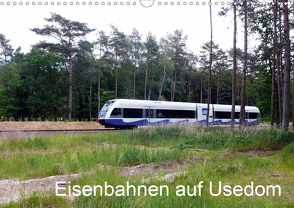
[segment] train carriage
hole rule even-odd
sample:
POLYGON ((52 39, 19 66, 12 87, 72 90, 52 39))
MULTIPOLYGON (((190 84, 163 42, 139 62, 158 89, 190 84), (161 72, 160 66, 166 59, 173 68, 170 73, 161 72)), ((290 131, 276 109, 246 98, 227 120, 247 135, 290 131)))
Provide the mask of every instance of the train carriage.
MULTIPOLYGON (((187 122, 197 124, 206 124, 207 104, 191 103, 178 102, 158 101, 133 100, 129 99, 116 99, 114 100, 109 100, 103 107, 99 115, 98 122, 106 127, 123 128, 132 128, 143 125, 150 125, 187 122)), ((231 109, 231 105, 222 105, 210 104, 209 119, 209 124, 230 124, 231 109)), ((257 124, 259 117, 259 111, 257 107, 245 106, 246 116, 245 124, 257 124)), ((240 106, 235 106, 235 123, 238 124, 239 120, 240 106)))

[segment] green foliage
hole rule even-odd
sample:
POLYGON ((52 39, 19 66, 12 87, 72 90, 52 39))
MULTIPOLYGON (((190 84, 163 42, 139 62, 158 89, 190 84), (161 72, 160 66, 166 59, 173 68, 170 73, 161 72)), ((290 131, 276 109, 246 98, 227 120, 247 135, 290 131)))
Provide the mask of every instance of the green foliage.
MULTIPOLYGON (((56 13, 51 13, 50 18, 44 19, 49 23, 42 28, 36 28, 30 29, 35 33, 44 36, 54 36, 59 43, 49 43, 45 41, 38 43, 26 54, 22 54, 19 48, 14 51, 9 40, 4 35, 0 33, 0 75, 0 114, 17 120, 22 118, 46 120, 57 120, 59 116, 66 118, 66 114, 72 108, 73 119, 92 120, 98 113, 98 84, 100 89, 101 107, 107 100, 115 98, 117 79, 117 98, 128 98, 145 99, 145 84, 146 68, 147 66, 146 89, 146 99, 155 100, 169 100, 199 103, 202 95, 202 102, 207 102, 207 95, 206 85, 208 77, 209 43, 204 41, 200 51, 193 52, 189 51, 187 43, 188 38, 182 30, 176 30, 160 38, 148 33, 146 39, 142 41, 142 35, 134 28, 130 36, 121 31, 114 25, 110 25, 111 31, 108 35, 103 31, 99 32, 97 40, 99 55, 93 54, 93 43, 88 42, 83 36, 95 30, 87 27, 86 23, 69 20, 56 13), (74 101, 71 106, 69 101, 70 93, 69 83, 73 86, 72 96, 74 101), (100 83, 98 83, 98 75, 100 75, 100 83), (61 32, 66 29, 67 33, 61 32)), ((284 48, 283 42, 274 43, 273 13, 271 9, 247 4, 248 14, 248 29, 253 33, 257 34, 261 42, 247 56, 248 61, 247 66, 246 93, 248 105, 258 106, 264 122, 270 119, 271 88, 271 69, 276 65, 274 57, 274 47, 277 46, 279 50, 284 48)), ((213 43, 212 60, 212 103, 231 104, 232 78, 231 64, 232 50, 224 51, 217 43, 213 43)), ((242 50, 237 49, 238 69, 243 68, 245 55, 242 50)), ((243 21, 244 5, 239 5, 240 17, 243 21)), ((222 8, 220 15, 226 15, 230 8, 222 8)), ((236 87, 236 92, 241 92, 241 87, 239 83, 236 87)), ((277 113, 278 99, 275 100, 275 109, 277 113)), ((237 74, 237 79, 241 79, 241 70, 237 74)), ((240 104, 240 94, 235 100, 240 104)), ((277 123, 279 114, 275 113, 277 123)))
POLYGON ((0 80, 0 114, 5 116, 7 117, 16 116, 21 108, 20 103, 19 97, 20 93, 18 89, 18 88, 21 84, 21 78, 20 80, 21 75, 20 73, 21 65, 16 63, 11 62, 13 63, 8 63, 4 65, 0 65, 0 75, 1 73, 0 80))
POLYGON ((59 117, 63 113, 58 109, 62 109, 66 102, 63 98, 67 95, 67 88, 64 84, 65 82, 64 75, 66 72, 62 67, 61 63, 63 59, 54 52, 46 52, 38 50, 33 48, 30 53, 26 54, 24 58, 25 62, 25 70, 23 74, 24 79, 22 85, 25 95, 24 100, 27 111, 27 115, 29 115, 36 118, 41 117, 40 120, 51 117, 59 117))

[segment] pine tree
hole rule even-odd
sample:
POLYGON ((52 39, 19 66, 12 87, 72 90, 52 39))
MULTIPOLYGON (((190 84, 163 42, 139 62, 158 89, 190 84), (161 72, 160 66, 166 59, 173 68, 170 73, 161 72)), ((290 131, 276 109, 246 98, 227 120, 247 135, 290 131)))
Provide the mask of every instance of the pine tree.
POLYGON ((76 57, 79 51, 84 50, 89 50, 89 48, 84 46, 88 44, 82 39, 88 34, 96 29, 89 29, 86 23, 81 23, 76 21, 72 21, 65 18, 60 15, 55 13, 51 13, 51 18, 44 18, 48 22, 53 24, 51 25, 45 25, 43 29, 37 28, 30 29, 34 32, 39 35, 52 37, 60 42, 57 44, 44 42, 37 45, 39 46, 37 47, 46 48, 49 50, 53 50, 57 51, 62 54, 67 58, 68 62, 69 82, 68 109, 68 121, 71 121, 72 111, 72 103, 73 99, 72 95, 73 89, 73 61, 76 57))
POLYGON ((284 26, 284 34, 285 54, 285 61, 284 78, 283 97, 283 114, 282 127, 285 131, 287 129, 289 125, 290 109, 290 45, 289 26, 288 2, 287 0, 283 0, 283 6, 284 26))
POLYGON ((236 2, 234 2, 234 32, 233 49, 233 67, 232 84, 232 102, 231 119, 231 128, 234 128, 235 121, 234 123, 235 115, 235 91, 236 79, 237 61, 237 57, 236 44, 237 40, 236 39, 237 33, 237 29, 236 10, 237 10, 236 6, 236 2))

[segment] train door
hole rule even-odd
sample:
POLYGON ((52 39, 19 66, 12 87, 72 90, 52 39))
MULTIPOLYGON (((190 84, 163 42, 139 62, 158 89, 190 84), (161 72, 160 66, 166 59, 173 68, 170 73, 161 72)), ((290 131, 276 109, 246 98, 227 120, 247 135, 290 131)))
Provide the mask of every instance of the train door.
POLYGON ((145 114, 149 124, 154 124, 155 122, 155 118, 154 117, 155 113, 155 109, 152 107, 148 107, 148 109, 146 109, 145 114))
MULTIPOLYGON (((209 107, 209 115, 208 119, 209 125, 213 124, 214 122, 214 118, 213 113, 214 115, 214 109, 212 104, 210 104, 209 107)), ((206 121, 206 118, 205 119, 206 121)))
POLYGON ((209 120, 212 120, 208 122, 212 122, 212 125, 214 125, 214 116, 215 118, 214 113, 214 106, 215 105, 211 104, 211 112, 209 118, 209 120))
MULTIPOLYGON (((198 115, 198 124, 206 124, 207 108, 207 104, 199 104, 201 105, 197 105, 198 115)), ((209 124, 213 124, 214 120, 213 113, 214 115, 214 111, 213 106, 211 103, 209 106, 209 124)))
POLYGON ((196 104, 195 118, 196 120, 195 121, 197 125, 198 123, 198 105, 196 104))

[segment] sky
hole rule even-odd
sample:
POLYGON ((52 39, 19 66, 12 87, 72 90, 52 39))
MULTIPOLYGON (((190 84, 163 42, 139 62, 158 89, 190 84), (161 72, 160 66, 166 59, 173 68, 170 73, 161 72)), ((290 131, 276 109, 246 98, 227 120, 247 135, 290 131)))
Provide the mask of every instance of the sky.
MULTIPOLYGON (((203 1, 179 0, 174 1, 172 0, 105 0, 88 1, 84 0, 79 1, 53 0, 44 1, 39 0, 35 1, 0 1, 0 33, 4 34, 6 38, 12 40, 10 42, 14 49, 21 46, 22 52, 26 53, 30 51, 32 45, 44 40, 50 42, 55 41, 45 36, 37 35, 29 29, 36 28, 41 28, 48 23, 43 18, 50 18, 50 12, 59 14, 68 19, 81 22, 87 23, 89 28, 95 28, 96 30, 87 36, 88 41, 92 41, 96 40, 98 31, 102 30, 109 34, 110 30, 110 23, 126 34, 131 34, 133 28, 135 28, 143 35, 142 39, 144 42, 149 31, 156 36, 157 40, 178 29, 183 31, 183 35, 187 35, 187 48, 197 54, 199 54, 201 46, 206 42, 210 41, 210 21, 208 0, 203 1), (48 2, 47 6, 44 2, 48 2), (71 1, 73 5, 69 5, 71 1), (88 5, 91 1, 92 5, 88 5), (199 5, 195 4, 199 1, 199 5)), ((232 48, 233 42, 233 18, 231 13, 228 17, 221 17, 217 15, 221 8, 223 2, 227 7, 227 0, 212 1, 213 40, 222 48, 226 50, 232 48)), ((243 48, 243 38, 242 29, 238 30, 238 46, 243 48)), ((241 28, 242 22, 238 25, 241 28)))

